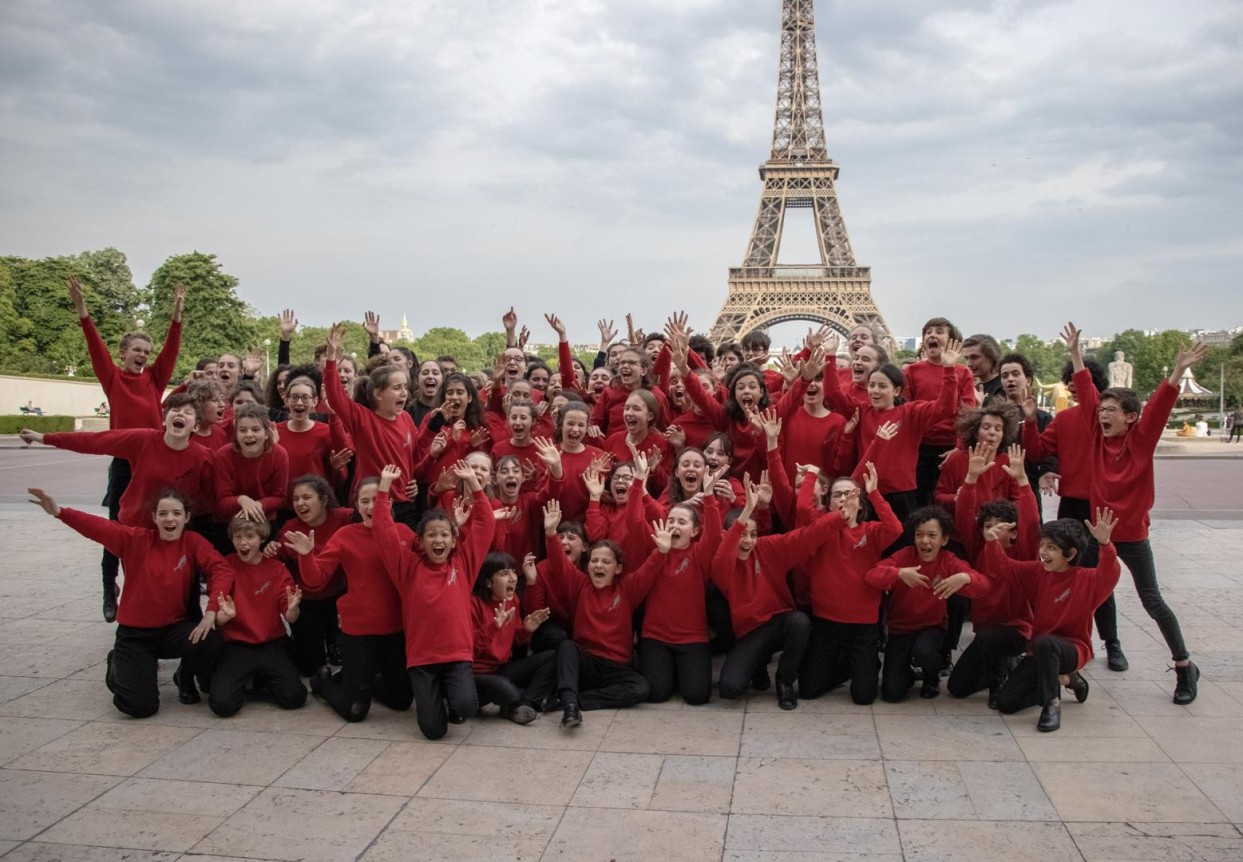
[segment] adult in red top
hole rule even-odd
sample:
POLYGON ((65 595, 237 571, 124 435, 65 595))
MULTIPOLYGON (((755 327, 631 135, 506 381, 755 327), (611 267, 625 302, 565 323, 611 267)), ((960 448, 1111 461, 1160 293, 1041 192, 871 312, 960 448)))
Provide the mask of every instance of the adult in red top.
MULTIPOLYGON (((110 429, 159 429, 162 424, 161 402, 174 370, 179 350, 185 289, 181 284, 175 285, 169 327, 162 349, 147 370, 153 347, 150 336, 140 332, 126 332, 119 344, 120 366, 115 365, 111 354, 96 328, 86 306, 81 283, 71 275, 66 282, 85 337, 93 371, 105 393, 108 403, 110 429)), ((131 480, 132 468, 129 460, 115 456, 109 467, 107 488, 104 499, 111 520, 118 520, 121 500, 131 480)), ((101 562, 103 589, 103 614, 107 622, 116 620, 118 560, 105 546, 101 562)))
POLYGON ((474 500, 460 537, 451 516, 441 510, 432 510, 419 521, 419 550, 412 550, 400 541, 388 504, 388 487, 401 475, 396 465, 387 465, 381 473, 381 484, 373 515, 377 540, 385 568, 401 594, 407 659, 420 731, 430 740, 444 737, 450 718, 466 719, 478 712, 478 698, 470 668, 473 657, 474 632, 470 614, 470 595, 476 572, 492 541, 494 529, 493 509, 473 469, 462 460, 452 467, 457 479, 464 481, 474 500))
POLYGON ((1148 533, 1150 511, 1155 498, 1153 462, 1156 447, 1178 395, 1182 375, 1204 356, 1208 346, 1201 342, 1188 349, 1180 347, 1169 378, 1158 386, 1141 413, 1139 399, 1131 389, 1109 388, 1097 395, 1082 359, 1078 330, 1069 323, 1064 333, 1075 370, 1076 392, 1081 393, 1082 422, 1091 422, 1091 502, 1094 508, 1113 510, 1117 519, 1114 539, 1118 558, 1128 567, 1144 609, 1158 625, 1170 651, 1178 677, 1173 702, 1185 706, 1196 699, 1199 669, 1191 662, 1177 618, 1161 596, 1148 533))
POLYGON ((1064 676, 1080 703, 1087 698, 1088 684, 1077 672, 1092 658, 1091 634, 1093 613, 1108 592, 1113 590, 1121 574, 1115 549, 1110 540, 1116 523, 1109 509, 1100 511, 1090 530, 1100 547, 1098 565, 1092 570, 1074 564, 1089 541, 1081 522, 1065 518, 1043 525, 1038 562, 1021 562, 1010 559, 997 540, 998 534, 1011 525, 995 524, 987 534, 982 560, 985 567, 1024 593, 1032 609, 1032 641, 1029 655, 1015 668, 1001 688, 998 699, 1001 712, 1010 714, 1034 705, 1043 707, 1037 728, 1046 733, 1060 728, 1060 677, 1064 676))
POLYGON ((174 492, 165 494, 155 501, 145 526, 127 526, 96 516, 61 507, 40 489, 28 489, 37 504, 77 532, 108 547, 124 562, 128 587, 120 603, 114 648, 109 653, 105 681, 118 711, 136 718, 152 716, 159 709, 158 658, 181 658, 178 679, 193 685, 193 676, 210 674, 219 650, 219 638, 187 615, 187 596, 197 592, 200 573, 219 574, 225 562, 202 536, 184 531, 190 517, 184 498, 174 492))

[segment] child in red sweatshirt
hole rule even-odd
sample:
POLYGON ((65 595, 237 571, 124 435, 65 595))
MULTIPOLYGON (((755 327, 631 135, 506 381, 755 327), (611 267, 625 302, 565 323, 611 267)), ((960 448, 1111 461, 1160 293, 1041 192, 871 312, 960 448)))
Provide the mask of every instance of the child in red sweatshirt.
POLYGON ((1153 393, 1141 415, 1139 397, 1130 389, 1110 388, 1098 394, 1092 384, 1090 372, 1085 368, 1079 342, 1079 331, 1069 322, 1063 334, 1075 369, 1076 392, 1081 394, 1081 421, 1091 424, 1091 504, 1095 509, 1107 508, 1117 514, 1116 553, 1130 571, 1143 608, 1159 627, 1175 664, 1177 680, 1172 702, 1183 706, 1195 701, 1200 670, 1191 662, 1177 618, 1161 595, 1148 533, 1149 514, 1155 499, 1153 457, 1162 432, 1177 399, 1183 374, 1204 356, 1208 346, 1201 341, 1188 350, 1180 346, 1170 377, 1161 383, 1153 393))
POLYGON ((305 703, 307 692, 289 655, 285 622, 297 621, 302 594, 285 566, 278 560, 263 556, 263 544, 271 532, 268 521, 236 517, 230 523, 227 530, 236 552, 225 559, 225 568, 209 582, 209 601, 204 620, 210 620, 220 629, 224 644, 220 659, 213 673, 208 702, 213 712, 222 717, 232 716, 244 706, 246 687, 253 682, 269 692, 277 706, 283 709, 297 709, 305 703))
POLYGON ((422 516, 416 527, 417 551, 401 542, 389 505, 388 491, 402 471, 394 464, 384 466, 373 514, 376 538, 386 570, 401 594, 407 666, 413 687, 418 726, 427 739, 443 738, 450 722, 461 723, 478 712, 478 697, 471 669, 474 641, 470 600, 475 575, 492 542, 495 520, 492 507, 473 468, 461 459, 451 469, 472 495, 472 506, 460 536, 454 519, 442 509, 431 509, 422 516))
MULTIPOLYGON (((561 607, 572 622, 572 637, 557 645, 557 689, 563 709, 561 726, 568 729, 582 725, 581 711, 630 706, 646 700, 651 692, 646 679, 632 668, 634 635, 633 614, 649 593, 664 567, 664 556, 670 550, 671 536, 662 522, 654 522, 652 538, 657 548, 637 570, 623 575, 623 552, 609 539, 598 541, 591 546, 586 574, 574 567, 564 552, 558 552, 554 544, 548 557, 547 592, 551 601, 561 607)), ((545 507, 544 533, 549 544, 554 539, 561 515, 559 505, 555 499, 545 507)))
POLYGON ((289 492, 289 456, 285 449, 274 444, 272 432, 272 424, 266 407, 248 404, 238 408, 234 415, 232 443, 214 452, 214 463, 217 515, 222 522, 229 523, 238 516, 251 521, 274 521, 278 511, 285 508, 289 492))
MULTIPOLYGON (((296 553, 300 580, 307 591, 328 591, 343 572, 345 592, 335 601, 340 625, 341 669, 334 673, 327 667, 320 668, 310 679, 312 694, 322 698, 347 721, 356 722, 367 718, 373 698, 394 711, 408 710, 415 696, 407 670, 400 595, 386 571, 373 530, 373 517, 380 479, 367 476, 358 485, 355 505, 360 521, 340 526, 322 543, 319 528, 283 530, 286 548, 296 553)), ((414 542, 414 532, 402 523, 395 526, 399 541, 408 547, 414 542)))
POLYGON ((507 553, 491 552, 484 558, 471 599, 471 614, 474 627, 474 655, 472 666, 480 706, 495 703, 500 707, 502 716, 520 725, 528 724, 535 719, 543 702, 553 691, 556 679, 555 654, 550 650, 532 653, 520 659, 513 659, 514 644, 528 644, 532 635, 550 616, 549 608, 539 608, 523 615, 517 588, 518 583, 517 560, 507 553))
POLYGON ((159 658, 179 658, 183 661, 175 675, 182 703, 199 702, 193 677, 209 675, 219 652, 219 640, 211 631, 210 623, 205 625, 188 613, 188 605, 197 610, 199 572, 218 575, 226 564, 205 539, 184 529, 189 521, 189 502, 178 491, 165 491, 154 500, 151 511, 154 527, 126 526, 104 518, 61 507, 39 488, 27 489, 45 511, 88 538, 109 548, 125 566, 127 589, 120 602, 114 648, 108 653, 106 683, 118 711, 139 719, 155 714, 159 709, 158 668, 159 658))
POLYGON ((781 651, 776 683, 779 707, 788 710, 798 707, 795 686, 810 632, 810 620, 804 612, 796 610, 787 583, 787 573, 843 528, 846 523, 839 518, 823 518, 806 527, 787 533, 759 538, 754 512, 761 503, 767 504, 772 494, 766 470, 758 486, 747 479, 745 506, 727 515, 728 529, 713 558, 711 576, 729 603, 732 623, 737 640, 720 671, 719 690, 721 698, 736 699, 759 677, 772 654, 781 651))
POLYGON ((1025 594, 1032 608, 1032 639, 1029 653, 1004 682, 998 697, 1000 711, 1009 715, 1034 705, 1043 707, 1036 729, 1046 733, 1060 729, 1060 686, 1066 684, 1081 704, 1088 697, 1088 683, 1078 672, 1092 657, 1091 635, 1094 610, 1118 582, 1121 568, 1110 536, 1119 524, 1109 509, 1102 509, 1088 529, 1099 544, 1099 562, 1094 570, 1073 565, 1088 545, 1088 532, 1078 520, 1062 519, 1042 525, 1039 562, 1019 562, 1009 558, 998 539, 998 534, 1013 528, 1013 524, 996 524, 987 532, 982 564, 1025 594))
POLYGON ((940 694, 939 675, 944 663, 942 651, 947 631, 947 599, 961 591, 967 598, 983 595, 989 588, 988 580, 945 548, 951 537, 952 521, 943 509, 934 506, 919 508, 908 517, 905 528, 913 535, 914 544, 898 551, 870 570, 865 577, 866 582, 875 588, 891 592, 886 622, 888 631, 881 685, 881 696, 887 702, 900 702, 906 698, 915 680, 912 662, 923 670, 922 698, 935 698, 940 694))

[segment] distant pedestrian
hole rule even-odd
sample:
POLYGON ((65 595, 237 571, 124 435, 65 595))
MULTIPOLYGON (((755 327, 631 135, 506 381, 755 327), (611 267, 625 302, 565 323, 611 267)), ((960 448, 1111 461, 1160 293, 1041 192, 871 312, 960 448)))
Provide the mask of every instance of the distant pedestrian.
POLYGON ((1230 435, 1227 442, 1233 442, 1237 439, 1243 440, 1243 405, 1239 405, 1235 409, 1231 417, 1231 428, 1230 435))

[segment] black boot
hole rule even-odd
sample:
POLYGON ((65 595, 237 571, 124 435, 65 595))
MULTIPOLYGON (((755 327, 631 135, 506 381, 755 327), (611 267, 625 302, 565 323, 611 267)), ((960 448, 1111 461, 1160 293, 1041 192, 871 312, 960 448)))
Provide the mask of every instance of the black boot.
POLYGON ((103 599, 102 608, 103 616, 106 622, 111 623, 115 622, 117 616, 118 604, 117 588, 115 583, 105 584, 103 590, 103 599))
POLYGON ((1043 708, 1037 724, 1037 730, 1041 732, 1052 732, 1060 729, 1060 703, 1051 703, 1043 708))
POLYGON ((920 697, 923 699, 931 699, 940 696, 940 687, 939 678, 934 677, 932 680, 925 679, 922 684, 920 690, 920 697))
POLYGON ((1190 663, 1186 666, 1174 668, 1177 676, 1177 681, 1173 696, 1173 703, 1180 705, 1188 705, 1196 699, 1198 692, 1198 680, 1200 676, 1200 670, 1194 663, 1190 663))
POLYGON ((565 729, 574 728, 580 726, 583 720, 580 709, 577 703, 569 703, 564 706, 562 718, 560 724, 561 728, 565 729))
POLYGON ((505 711, 505 717, 516 724, 525 725, 534 721, 537 716, 536 710, 531 706, 527 704, 519 704, 505 711))
POLYGON ((1089 693, 1089 685, 1086 679, 1078 672, 1070 674, 1067 686, 1075 696, 1077 702, 1082 703, 1086 701, 1089 693))
POLYGON ((777 685, 777 695, 779 707, 784 710, 792 710, 797 708, 798 702, 795 686, 791 683, 784 683, 778 680, 777 685))
POLYGON ((313 674, 309 677, 309 685, 311 693, 318 698, 322 698, 325 685, 328 680, 332 675, 332 668, 326 665, 321 667, 313 674))
POLYGON ((201 697, 195 685, 193 675, 185 672, 183 665, 179 665, 173 676, 174 683, 178 690, 178 701, 186 706, 201 703, 201 697))
POLYGON ((1111 640, 1104 643, 1107 655, 1107 665, 1109 670, 1117 672, 1123 672, 1129 670, 1129 663, 1121 647, 1120 641, 1116 640, 1111 640))

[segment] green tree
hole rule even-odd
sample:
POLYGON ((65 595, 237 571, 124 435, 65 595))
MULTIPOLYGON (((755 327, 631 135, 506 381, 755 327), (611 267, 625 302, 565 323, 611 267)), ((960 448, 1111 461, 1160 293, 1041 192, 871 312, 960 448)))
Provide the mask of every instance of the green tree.
POLYGON ((260 346, 263 337, 255 311, 237 295, 238 278, 224 272, 214 255, 196 252, 169 257, 152 275, 148 287, 150 295, 150 332, 164 332, 170 318, 174 283, 184 284, 187 290, 183 319, 182 344, 175 377, 186 375, 201 357, 216 357, 227 352, 242 354, 252 347, 260 346))
POLYGON ((1151 336, 1139 330, 1130 329, 1121 333, 1095 351, 1094 358, 1104 366, 1113 361, 1115 352, 1124 351, 1126 360, 1133 365, 1133 388, 1142 397, 1147 397, 1166 376, 1176 357, 1180 345, 1188 345, 1191 340, 1187 333, 1176 330, 1167 330, 1151 336))
POLYGON ((1036 376, 1042 382, 1047 384, 1059 379, 1067 356, 1065 345, 1062 341, 1047 343, 1036 335, 1025 333, 1018 336, 1012 348, 1027 357, 1034 367, 1036 376))

